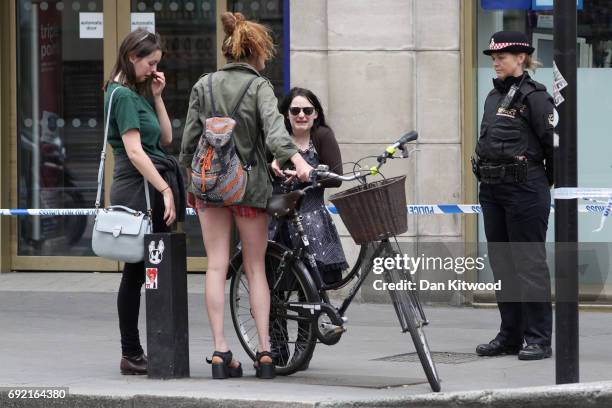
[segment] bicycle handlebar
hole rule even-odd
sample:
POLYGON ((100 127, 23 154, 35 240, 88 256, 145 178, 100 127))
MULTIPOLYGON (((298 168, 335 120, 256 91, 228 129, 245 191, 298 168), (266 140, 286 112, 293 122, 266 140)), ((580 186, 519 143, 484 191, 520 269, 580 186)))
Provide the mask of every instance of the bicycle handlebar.
POLYGON ((406 144, 413 141, 417 140, 419 134, 415 131, 410 132, 405 134, 394 143, 388 146, 382 154, 377 157, 378 165, 370 168, 357 171, 349 175, 339 175, 329 171, 329 166, 325 165, 319 165, 311 174, 311 179, 314 182, 316 178, 327 178, 338 179, 344 181, 352 181, 370 175, 376 175, 388 158, 392 158, 399 148, 404 152, 402 157, 408 157, 410 152, 406 152, 406 144))
POLYGON ((399 139, 397 143, 398 143, 401 145, 405 144, 409 142, 417 140, 418 136, 418 134, 416 131, 412 131, 404 135, 399 139))

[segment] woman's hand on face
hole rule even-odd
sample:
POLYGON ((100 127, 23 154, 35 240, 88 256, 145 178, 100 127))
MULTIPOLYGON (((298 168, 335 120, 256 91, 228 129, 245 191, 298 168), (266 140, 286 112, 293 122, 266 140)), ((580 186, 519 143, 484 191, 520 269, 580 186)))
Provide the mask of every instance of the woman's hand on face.
POLYGON ((165 88, 166 82, 164 73, 159 71, 152 74, 151 90, 154 97, 160 97, 164 88, 165 88))
POLYGON ((162 192, 163 197, 165 210, 164 213, 164 220, 167 226, 172 225, 176 219, 176 212, 173 195, 171 188, 168 188, 162 192))
POLYGON ((285 175, 281 169, 280 168, 276 159, 274 159, 271 164, 271 167, 274 173, 277 177, 284 177, 285 175))

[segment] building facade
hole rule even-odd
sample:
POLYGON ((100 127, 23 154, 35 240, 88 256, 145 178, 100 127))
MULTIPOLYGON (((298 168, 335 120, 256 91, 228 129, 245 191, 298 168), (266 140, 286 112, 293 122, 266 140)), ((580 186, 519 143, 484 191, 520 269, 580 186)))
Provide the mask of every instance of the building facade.
MULTIPOLYGON (((385 177, 406 174, 406 201, 413 204, 476 204, 478 189, 469 165, 477 134, 479 116, 494 73, 482 53, 492 32, 504 29, 525 30, 531 37, 544 64, 536 77, 549 86, 552 80, 551 66, 552 10, 538 1, 436 0, 144 0, 11 0, 0 4, 2 34, 0 58, 0 144, 0 199, 2 208, 91 208, 94 202, 99 154, 103 137, 102 86, 111 69, 121 38, 134 27, 145 26, 160 32, 166 49, 161 67, 169 81, 164 96, 173 125, 175 141, 169 153, 178 154, 190 87, 200 75, 222 66, 220 13, 226 10, 239 11, 272 27, 278 48, 277 56, 264 74, 272 80, 279 98, 292 86, 310 87, 322 100, 328 120, 337 135, 345 163, 376 153, 410 129, 419 131, 418 152, 409 160, 394 160, 385 169, 385 177)), ((120 265, 94 257, 89 247, 93 217, 5 217, 0 218, 0 271, 29 270, 117 271, 120 265)), ((603 95, 610 86, 610 8, 605 1, 579 1, 580 81, 603 95)), ((416 253, 423 242, 448 243, 455 255, 484 237, 476 215, 408 215, 409 230, 398 239, 416 253)), ((602 98, 595 103, 586 102, 589 111, 579 110, 579 138, 589 153, 602 160, 581 162, 585 186, 608 187, 610 164, 605 161, 603 117, 612 107, 602 98)), ((183 227, 188 237, 188 268, 194 272, 206 268, 196 217, 190 217, 183 227)), ((586 213, 581 216, 581 239, 609 242, 612 235, 589 235, 589 225, 599 221, 586 213)), ((339 218, 335 215, 349 259, 358 251, 339 218)), ((448 293, 437 300, 460 304, 473 298, 448 293)), ((375 301, 380 295, 364 288, 362 297, 375 301)), ((106 170, 105 191, 109 187, 112 159, 106 170)), ((467 277, 472 280, 488 280, 487 275, 467 277)))

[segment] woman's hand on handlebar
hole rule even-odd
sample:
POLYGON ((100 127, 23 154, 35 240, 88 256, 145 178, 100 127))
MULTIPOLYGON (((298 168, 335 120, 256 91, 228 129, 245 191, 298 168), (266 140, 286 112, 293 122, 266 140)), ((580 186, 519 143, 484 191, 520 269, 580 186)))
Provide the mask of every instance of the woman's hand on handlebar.
POLYGON ((287 169, 282 171, 283 177, 286 179, 282 182, 285 184, 290 184, 295 181, 297 177, 297 173, 296 170, 287 169))
POLYGON ((310 173, 314 170, 312 166, 309 165, 299 153, 295 153, 291 158, 291 160, 295 166, 296 170, 296 174, 299 180, 305 182, 310 181, 310 173))
POLYGON ((270 166, 274 174, 278 177, 285 177, 282 170, 281 170, 277 160, 275 159, 271 162, 270 166))

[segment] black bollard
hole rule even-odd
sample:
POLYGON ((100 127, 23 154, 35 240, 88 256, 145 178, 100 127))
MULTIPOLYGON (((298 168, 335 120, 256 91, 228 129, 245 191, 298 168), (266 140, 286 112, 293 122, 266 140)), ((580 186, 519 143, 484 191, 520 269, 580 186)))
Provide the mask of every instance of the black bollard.
POLYGON ((146 276, 145 281, 146 303, 147 348, 148 356, 148 377, 158 379, 181 378, 189 377, 188 314, 187 289, 186 254, 185 233, 154 233, 145 236, 145 266, 146 276))
MULTIPOLYGON (((556 244, 555 259, 555 350, 556 384, 580 383, 579 372, 579 311, 578 307, 579 291, 578 250, 578 220, 577 199, 571 200, 555 200, 555 240, 556 244)), ((556 1, 554 5, 554 60, 559 72, 568 84, 558 92, 564 99, 557 107, 559 121, 555 130, 559 136, 559 145, 555 150, 554 178, 556 187, 578 187, 577 136, 577 13, 576 2, 568 1, 556 1)))

